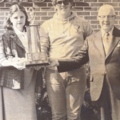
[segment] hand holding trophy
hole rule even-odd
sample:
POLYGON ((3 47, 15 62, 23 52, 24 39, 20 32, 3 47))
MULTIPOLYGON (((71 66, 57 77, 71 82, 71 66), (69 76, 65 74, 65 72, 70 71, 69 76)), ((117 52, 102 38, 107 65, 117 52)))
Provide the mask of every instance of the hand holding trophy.
POLYGON ((1 63, 2 67, 8 67, 12 66, 19 70, 24 70, 22 69, 26 68, 26 60, 27 62, 26 58, 12 57, 14 58, 7 59, 5 60, 1 63))
POLYGON ((26 58, 13 57, 15 58, 11 59, 11 64, 12 62, 13 67, 18 68, 16 69, 21 70, 25 68, 26 66, 26 58))

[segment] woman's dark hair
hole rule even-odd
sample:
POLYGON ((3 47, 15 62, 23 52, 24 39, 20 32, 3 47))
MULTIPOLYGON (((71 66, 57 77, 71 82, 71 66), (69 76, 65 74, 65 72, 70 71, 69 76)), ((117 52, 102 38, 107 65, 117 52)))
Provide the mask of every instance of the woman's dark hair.
POLYGON ((15 12, 20 11, 24 13, 26 17, 26 20, 25 25, 28 26, 29 24, 28 17, 27 13, 25 9, 22 5, 18 3, 13 3, 15 4, 12 4, 9 10, 9 14, 6 20, 4 25, 5 29, 12 29, 12 24, 10 20, 10 18, 15 12))

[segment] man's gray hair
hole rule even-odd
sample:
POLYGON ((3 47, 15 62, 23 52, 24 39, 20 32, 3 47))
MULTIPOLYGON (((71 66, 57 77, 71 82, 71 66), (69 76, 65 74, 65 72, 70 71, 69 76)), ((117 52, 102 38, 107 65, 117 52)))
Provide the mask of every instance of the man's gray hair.
POLYGON ((115 10, 113 6, 108 4, 105 4, 101 6, 98 10, 98 14, 99 16, 102 11, 103 13, 105 9, 108 10, 106 9, 111 9, 111 10, 113 13, 113 15, 117 15, 115 14, 115 10))

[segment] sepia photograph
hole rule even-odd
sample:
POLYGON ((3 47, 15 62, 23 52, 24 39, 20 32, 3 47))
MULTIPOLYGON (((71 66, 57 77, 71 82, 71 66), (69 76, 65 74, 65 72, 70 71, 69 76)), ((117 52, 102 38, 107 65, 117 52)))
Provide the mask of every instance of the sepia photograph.
POLYGON ((0 0, 0 120, 120 120, 120 0, 0 0))

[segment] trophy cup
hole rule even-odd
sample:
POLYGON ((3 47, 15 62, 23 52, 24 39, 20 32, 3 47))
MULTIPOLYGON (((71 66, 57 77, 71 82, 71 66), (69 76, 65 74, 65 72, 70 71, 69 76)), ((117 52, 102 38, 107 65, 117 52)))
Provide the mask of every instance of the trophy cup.
POLYGON ((28 52, 26 53, 27 59, 26 67, 27 66, 34 66, 38 65, 36 66, 41 65, 48 65, 49 63, 48 64, 48 59, 44 60, 45 61, 41 60, 41 51, 40 38, 38 26, 39 27, 38 25, 31 25, 27 27, 27 31, 28 41, 28 52))

